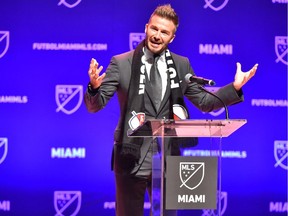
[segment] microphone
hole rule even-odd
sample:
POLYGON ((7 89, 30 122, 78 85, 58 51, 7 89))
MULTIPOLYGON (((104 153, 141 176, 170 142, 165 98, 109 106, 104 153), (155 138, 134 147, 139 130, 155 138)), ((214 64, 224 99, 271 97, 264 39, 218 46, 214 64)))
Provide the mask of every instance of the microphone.
POLYGON ((198 87, 202 90, 213 96, 219 100, 222 104, 225 110, 226 121, 227 120, 229 120, 229 114, 227 106, 221 98, 215 94, 209 91, 202 86, 203 85, 207 84, 212 86, 216 84, 213 80, 209 80, 201 77, 194 76, 191 74, 186 74, 185 79, 187 83, 195 82, 199 84, 202 84, 198 87))
POLYGON ((194 75, 190 74, 186 74, 185 79, 187 83, 190 83, 195 82, 202 85, 207 85, 214 86, 216 84, 215 81, 203 78, 204 77, 198 77, 194 75))

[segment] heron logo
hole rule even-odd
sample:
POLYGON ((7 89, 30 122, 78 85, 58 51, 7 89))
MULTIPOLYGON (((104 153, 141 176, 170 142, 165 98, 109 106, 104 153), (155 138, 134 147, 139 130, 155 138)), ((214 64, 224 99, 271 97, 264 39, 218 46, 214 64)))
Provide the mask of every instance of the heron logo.
POLYGON ((204 6, 205 9, 209 8, 215 11, 219 11, 223 9, 227 4, 229 0, 204 0, 206 4, 204 6))
POLYGON ((73 113, 77 111, 82 103, 83 99, 83 86, 79 85, 56 85, 55 98, 56 102, 58 107, 57 106, 56 112, 62 111, 63 112, 68 115, 73 113))

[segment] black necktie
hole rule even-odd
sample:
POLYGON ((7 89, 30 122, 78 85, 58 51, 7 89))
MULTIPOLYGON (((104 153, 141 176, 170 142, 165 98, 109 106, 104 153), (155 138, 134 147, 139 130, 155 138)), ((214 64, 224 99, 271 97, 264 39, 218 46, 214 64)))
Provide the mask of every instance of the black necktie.
POLYGON ((162 95, 162 80, 159 71, 157 67, 157 61, 158 61, 160 56, 159 55, 155 55, 154 58, 152 66, 150 72, 150 83, 152 87, 154 99, 154 103, 156 107, 157 111, 159 108, 161 103, 162 95))

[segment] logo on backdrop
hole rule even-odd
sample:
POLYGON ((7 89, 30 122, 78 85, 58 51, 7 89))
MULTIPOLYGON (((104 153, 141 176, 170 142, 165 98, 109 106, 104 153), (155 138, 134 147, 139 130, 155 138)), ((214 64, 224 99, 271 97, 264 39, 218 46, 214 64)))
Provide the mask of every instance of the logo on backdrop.
POLYGON ((9 47, 9 31, 0 31, 0 58, 2 58, 6 53, 9 47))
POLYGON ((276 162, 274 166, 275 168, 279 166, 283 168, 284 169, 288 170, 288 141, 285 141, 278 140, 274 141, 274 155, 276 162))
POLYGON ((227 4, 229 0, 204 0, 205 2, 204 8, 206 9, 209 8, 215 11, 218 11, 224 8, 227 4))
POLYGON ((10 204, 11 206, 10 200, 3 200, 1 201, 0 199, 0 212, 3 211, 8 211, 12 210, 10 208, 10 204))
POLYGON ((32 45, 32 49, 34 50, 43 51, 41 50, 48 51, 63 51, 61 50, 68 51, 106 51, 108 48, 108 44, 104 43, 79 43, 69 42, 71 43, 65 42, 66 43, 60 42, 34 42, 32 45))
POLYGON ((180 189, 183 185, 190 190, 192 190, 198 187, 202 182, 204 178, 205 170, 205 166, 204 162, 180 162, 180 166, 179 171, 180 177, 182 184, 180 185, 180 189))
POLYGON ((56 213, 56 215, 54 216, 76 216, 80 209, 81 205, 81 191, 54 191, 54 206, 56 213))
MULTIPOLYGON (((224 112, 225 112, 225 108, 223 108, 209 112, 210 115, 214 116, 218 116, 224 112)), ((220 87, 205 87, 207 90, 213 93, 217 91, 220 87)), ((205 113, 204 111, 203 113, 205 113)))
MULTIPOLYGON (((68 0, 60 0, 60 3, 59 1, 58 6, 62 5, 62 4, 69 8, 72 8, 77 6, 81 1, 82 0, 78 0, 74 1, 74 3, 69 3, 65 2, 68 0)), ((71 1, 73 2, 73 0, 71 1)))
POLYGON ((199 44, 199 54, 219 55, 233 55, 233 45, 231 44, 199 44))
POLYGON ((288 37, 286 36, 275 36, 275 51, 277 56, 276 63, 278 63, 280 61, 285 64, 288 65, 287 59, 288 47, 288 37))
POLYGON ((0 103, 18 103, 23 104, 28 103, 28 96, 22 95, 24 96, 14 95, 0 95, 0 103))
POLYGON ((253 106, 266 107, 288 107, 288 100, 280 99, 252 99, 251 101, 251 105, 253 106))
MULTIPOLYGON (((204 209, 203 212, 204 213, 200 216, 220 216, 224 214, 227 208, 228 193, 222 191, 220 197, 221 206, 220 215, 218 215, 217 210, 208 209, 204 209)), ((217 202, 219 202, 219 197, 217 198, 217 202)), ((218 194, 219 195, 219 191, 218 194)))
POLYGON ((52 147, 54 148, 51 148, 51 158, 61 158, 65 159, 69 158, 73 159, 78 158, 85 158, 86 156, 86 148, 61 148, 63 147, 56 148, 52 147))
POLYGON ((287 4, 288 2, 288 0, 272 0, 272 3, 281 3, 279 4, 283 3, 281 4, 287 4))
POLYGON ((138 45, 141 41, 145 39, 146 35, 145 33, 130 33, 129 36, 129 46, 130 50, 134 50, 138 45))
POLYGON ((280 202, 279 201, 275 202, 271 201, 269 204, 269 211, 272 212, 281 213, 288 212, 288 202, 282 202, 284 201, 280 202))
POLYGON ((55 96, 56 103, 58 107, 57 106, 56 112, 62 111, 64 113, 69 115, 77 111, 82 103, 83 99, 83 86, 81 85, 56 85, 55 96))
POLYGON ((0 136, 0 164, 4 161, 7 155, 8 151, 8 139, 6 138, 1 138, 0 136))

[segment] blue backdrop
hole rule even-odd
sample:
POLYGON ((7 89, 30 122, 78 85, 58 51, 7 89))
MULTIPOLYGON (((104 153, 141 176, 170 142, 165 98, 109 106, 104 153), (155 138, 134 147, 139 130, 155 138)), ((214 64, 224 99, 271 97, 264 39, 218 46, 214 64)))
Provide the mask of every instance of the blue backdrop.
MULTIPOLYGON (((229 108, 231 119, 247 119, 248 123, 229 137, 223 140, 222 181, 223 201, 222 215, 287 215, 287 172, 288 168, 287 119, 287 56, 288 48, 287 25, 287 0, 247 0, 243 1, 221 0, 186 0, 156 1, 108 0, 104 1, 82 0, 27 1, 15 0, 6 1, 0 0, 0 7, 0 215, 86 215, 114 215, 115 202, 114 176, 110 169, 110 158, 113 142, 113 132, 118 119, 119 110, 116 96, 111 100, 105 109, 95 114, 88 113, 83 102, 83 93, 88 82, 88 68, 92 56, 106 69, 112 56, 132 49, 143 37, 144 27, 155 7, 163 3, 171 3, 180 17, 180 25, 174 41, 169 48, 173 51, 188 57, 197 75, 213 79, 217 83, 216 88, 233 81, 237 62, 241 62, 243 71, 249 70, 255 63, 259 64, 256 76, 244 87, 245 101, 229 108)), ((190 114, 192 119, 225 119, 223 109, 210 113, 203 113, 189 105, 190 114)), ((208 147, 201 138, 197 147, 183 150, 185 155, 202 155, 208 147)), ((213 211, 197 211, 194 215, 214 215, 213 211)), ((148 200, 145 207, 149 207, 148 200)))

